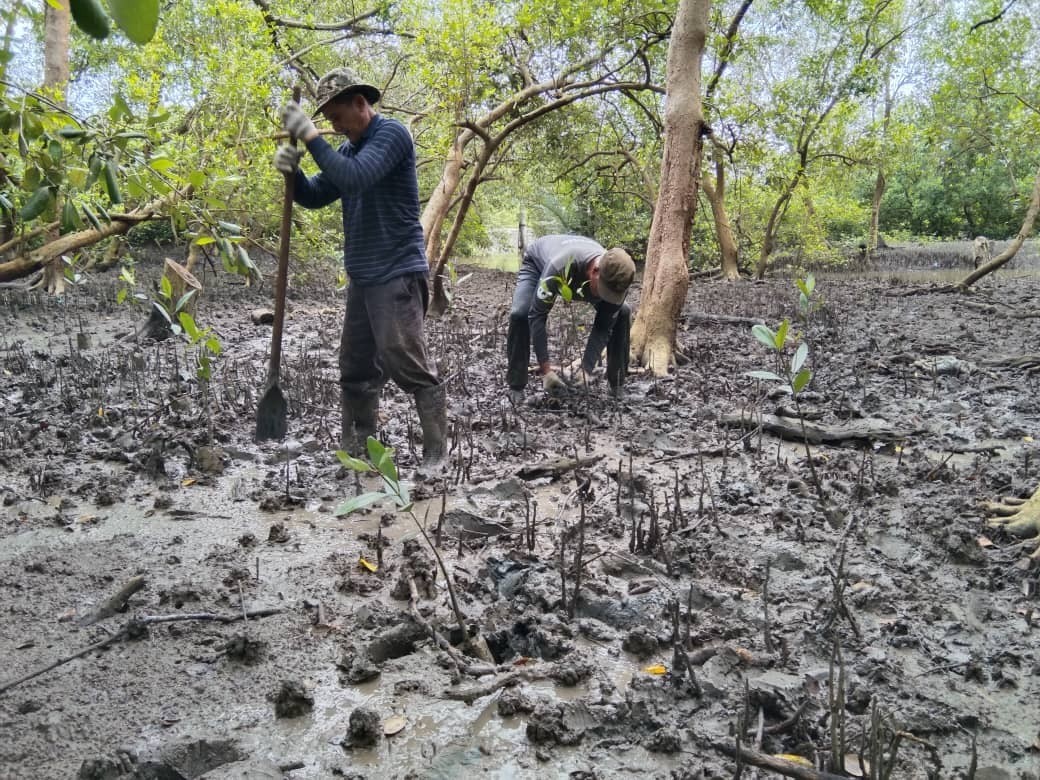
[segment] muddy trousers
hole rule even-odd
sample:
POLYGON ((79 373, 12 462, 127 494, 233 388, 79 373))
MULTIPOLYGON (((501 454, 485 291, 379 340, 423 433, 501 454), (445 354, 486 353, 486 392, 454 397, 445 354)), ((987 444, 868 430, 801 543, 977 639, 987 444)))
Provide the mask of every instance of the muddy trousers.
POLYGON ((429 297, 427 276, 420 273, 398 277, 379 285, 360 285, 351 283, 348 287, 339 358, 342 415, 341 446, 353 455, 364 456, 366 437, 376 435, 379 397, 386 380, 391 379, 404 391, 415 396, 424 435, 424 450, 433 449, 443 451, 446 399, 432 360, 428 357, 423 328, 429 297))

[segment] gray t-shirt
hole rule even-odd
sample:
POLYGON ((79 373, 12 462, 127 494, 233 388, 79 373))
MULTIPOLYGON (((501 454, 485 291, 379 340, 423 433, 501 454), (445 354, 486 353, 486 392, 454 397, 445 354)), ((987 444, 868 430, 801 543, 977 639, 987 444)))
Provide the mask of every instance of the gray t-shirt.
POLYGON ((539 281, 528 315, 533 349, 539 363, 549 362, 547 327, 547 317, 560 294, 564 281, 571 292, 572 299, 588 302, 596 308, 597 316, 589 335, 583 363, 586 370, 591 371, 609 338, 610 328, 621 306, 608 303, 593 295, 588 284, 589 279, 588 270, 592 262, 607 250, 590 238, 572 235, 548 235, 535 240, 526 249, 523 263, 532 265, 539 273, 539 281))

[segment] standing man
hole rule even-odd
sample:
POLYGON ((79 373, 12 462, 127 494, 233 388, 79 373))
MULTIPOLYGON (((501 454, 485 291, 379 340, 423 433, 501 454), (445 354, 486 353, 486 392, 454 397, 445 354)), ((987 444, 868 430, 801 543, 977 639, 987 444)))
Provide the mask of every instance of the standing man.
POLYGON ((320 170, 309 178, 298 169, 302 151, 284 144, 275 152, 274 165, 281 172, 295 175, 295 201, 305 208, 317 209, 341 201, 344 233, 344 266, 349 279, 339 358, 342 417, 341 447, 354 455, 364 454, 366 438, 376 434, 379 395, 388 377, 415 398, 423 435, 423 466, 436 468, 444 461, 446 429, 446 394, 427 352, 423 324, 429 299, 428 268, 421 229, 414 143, 408 131, 400 122, 380 116, 373 107, 381 98, 379 89, 358 80, 350 70, 341 67, 322 77, 317 86, 315 116, 319 111, 337 133, 346 135, 348 141, 334 149, 319 134, 310 117, 293 101, 279 112, 284 129, 303 142, 320 170))
POLYGON ((532 342, 544 389, 551 394, 557 394, 567 389, 567 384, 552 367, 548 352, 547 319, 564 282, 571 291, 573 300, 587 301, 595 308, 596 314, 582 358, 569 368, 573 378, 589 377, 598 363, 605 346, 607 350, 607 380, 613 394, 619 394, 627 373, 631 311, 624 301, 635 274, 635 266, 629 254, 622 248, 606 249, 592 239, 571 235, 548 235, 531 242, 524 252, 513 297, 507 341, 507 381, 513 402, 521 399, 526 385, 532 342))

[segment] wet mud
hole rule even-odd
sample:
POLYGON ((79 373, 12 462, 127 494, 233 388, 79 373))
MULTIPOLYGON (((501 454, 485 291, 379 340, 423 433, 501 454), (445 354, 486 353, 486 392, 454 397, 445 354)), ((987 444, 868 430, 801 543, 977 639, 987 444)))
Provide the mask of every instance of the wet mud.
MULTIPOLYGON (((290 301, 280 384, 291 402, 288 440, 254 443, 256 399, 263 393, 270 326, 252 321, 270 293, 209 276, 196 317, 223 345, 208 382, 197 376, 197 348, 181 338, 146 344, 128 340, 147 312, 116 303, 114 280, 94 277, 59 301, 20 291, 0 291, 0 660, 0 778, 453 778, 473 774, 501 778, 730 778, 743 751, 744 777, 776 775, 752 767, 751 755, 794 755, 835 776, 841 751, 847 776, 922 778, 1040 778, 1040 601, 1037 566, 1021 540, 989 525, 980 502, 1030 495, 1040 482, 1040 399, 1036 391, 1039 275, 1025 262, 966 296, 939 292, 939 279, 883 274, 819 277, 812 312, 803 317, 793 280, 692 283, 678 340, 685 359, 666 379, 632 373, 621 400, 596 381, 565 399, 548 399, 533 380, 523 404, 510 404, 502 381, 511 274, 477 270, 458 287, 452 314, 429 323, 430 341, 450 391, 451 465, 447 479, 412 483, 422 443, 413 401, 391 385, 382 394, 381 431, 415 500, 411 516, 385 503, 343 518, 334 512, 346 498, 381 487, 377 477, 345 471, 337 461, 339 297, 332 289, 296 287, 290 301), (779 368, 750 330, 755 321, 774 327, 786 316, 808 345, 812 381, 797 400, 746 373, 779 368), (468 633, 480 635, 491 659, 469 656, 443 573, 418 525, 435 541, 468 633), (802 420, 832 435, 810 443, 782 432, 802 420)), ((565 362, 579 355, 589 311, 554 314, 554 353, 565 362)))

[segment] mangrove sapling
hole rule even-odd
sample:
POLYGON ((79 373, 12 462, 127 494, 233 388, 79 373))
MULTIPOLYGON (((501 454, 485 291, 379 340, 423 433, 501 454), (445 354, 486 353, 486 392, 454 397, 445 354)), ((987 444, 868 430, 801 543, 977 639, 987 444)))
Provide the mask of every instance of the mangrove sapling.
POLYGON ((407 486, 400 478, 394 459, 394 449, 384 446, 378 439, 369 436, 366 443, 368 460, 359 459, 340 449, 335 454, 343 466, 357 473, 377 473, 383 482, 383 490, 363 493, 341 503, 334 512, 339 517, 368 507, 380 501, 389 500, 397 506, 397 511, 405 513, 410 517, 432 553, 443 576, 448 592, 451 607, 463 638, 463 647, 471 654, 489 663, 494 662, 487 644, 479 632, 471 632, 462 613, 452 579, 437 548, 413 510, 414 506, 407 486))
POLYGON ((805 415, 800 402, 800 394, 808 385, 812 377, 812 372, 804 366, 808 353, 808 344, 803 340, 798 346, 789 363, 783 360, 784 350, 790 334, 790 321, 785 318, 775 332, 765 325, 756 325, 752 327, 752 335, 777 356, 777 365, 780 373, 764 370, 750 371, 747 375, 760 380, 780 382, 785 390, 790 392, 801 427, 803 440, 811 476, 820 502, 825 504, 827 496, 816 471, 808 436, 805 427, 805 415))

